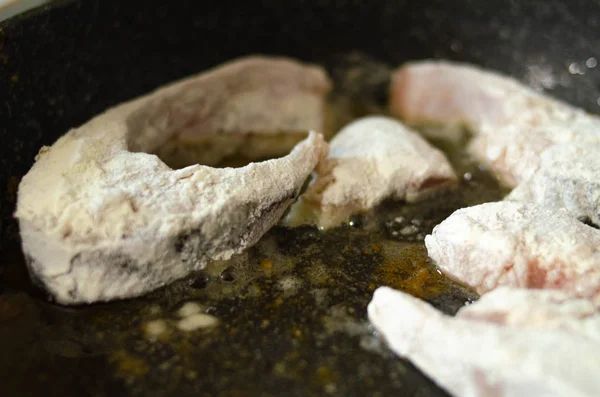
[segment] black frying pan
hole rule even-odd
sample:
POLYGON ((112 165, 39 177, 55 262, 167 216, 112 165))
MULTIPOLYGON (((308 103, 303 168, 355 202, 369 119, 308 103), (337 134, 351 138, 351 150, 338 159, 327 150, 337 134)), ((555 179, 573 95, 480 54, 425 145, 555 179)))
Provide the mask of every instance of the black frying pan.
MULTIPOLYGON (((231 266, 234 274, 263 262, 273 247, 296 260, 288 273, 308 278, 312 264, 322 261, 335 273, 323 282, 328 304, 318 305, 312 293, 283 297, 272 279, 259 278, 238 287, 226 278, 201 274, 140 299, 91 307, 65 308, 54 305, 30 285, 18 247, 18 229, 12 217, 17 185, 41 145, 51 143, 70 128, 81 123, 110 106, 146 92, 162 84, 248 53, 280 54, 323 64, 334 72, 339 64, 365 58, 370 63, 394 66, 411 59, 442 58, 470 62, 501 71, 595 113, 598 108, 600 67, 588 68, 583 64, 591 57, 600 58, 600 3, 593 1, 515 1, 493 0, 451 1, 324 1, 196 2, 91 0, 56 2, 54 6, 40 8, 0 24, 0 186, 3 192, 0 203, 0 396, 228 395, 346 395, 442 396, 447 395, 406 362, 396 358, 369 336, 364 312, 374 283, 399 283, 395 287, 409 289, 413 284, 377 273, 384 260, 374 247, 391 240, 384 219, 400 212, 422 217, 426 231, 456 208, 477 200, 491 200, 499 194, 488 183, 466 195, 409 209, 393 203, 382 206, 375 217, 378 228, 344 228, 325 234, 309 228, 292 231, 276 228, 267 236, 271 244, 261 244, 231 266), (174 333, 166 341, 149 341, 141 332, 145 319, 160 315, 169 318, 184 300, 202 300, 223 323, 218 332, 191 336, 174 333), (207 288, 234 291, 216 298, 206 292, 207 288), (259 297, 247 298, 248 284, 260 290, 259 297), (306 250, 317 245, 321 252, 306 250)), ((432 277, 430 282, 444 285, 443 291, 422 296, 440 308, 451 313, 473 294, 432 277)), ((424 255, 416 244, 414 257, 403 258, 402 266, 417 265, 424 255)), ((386 79, 374 83, 374 97, 385 95, 386 79)))

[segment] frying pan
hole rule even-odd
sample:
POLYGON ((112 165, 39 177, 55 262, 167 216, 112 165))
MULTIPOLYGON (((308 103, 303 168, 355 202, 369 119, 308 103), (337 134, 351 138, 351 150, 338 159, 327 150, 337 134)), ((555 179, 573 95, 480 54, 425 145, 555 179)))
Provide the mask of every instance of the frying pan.
MULTIPOLYGON (((239 56, 256 53, 285 55, 325 65, 330 71, 349 59, 368 59, 368 64, 395 66, 412 59, 441 58, 474 63, 509 74, 538 89, 596 113, 600 102, 600 70, 590 58, 600 59, 600 2, 585 0, 522 1, 492 0, 450 1, 375 0, 368 2, 343 0, 232 2, 73 0, 53 3, 0 23, 0 231, 0 395, 5 396, 54 396, 177 395, 181 396, 344 395, 443 396, 447 395, 407 362, 394 357, 374 336, 365 319, 365 309, 374 288, 367 274, 376 273, 383 260, 378 252, 381 242, 393 240, 384 228, 348 227, 324 233, 308 227, 292 231, 276 227, 258 247, 236 259, 227 271, 238 275, 239 285, 215 274, 201 274, 140 299, 85 307, 67 308, 55 305, 30 284, 19 249, 18 230, 12 216, 19 179, 29 168, 38 149, 108 107, 144 93, 160 85, 197 72, 239 56), (144 321, 161 316, 172 325, 177 307, 187 300, 201 301, 222 322, 217 330, 189 335, 173 330, 161 340, 150 340, 144 336, 144 321), (271 258, 303 283, 319 262, 327 266, 322 288, 290 295, 278 289, 277 278, 257 277, 253 269, 271 258), (249 297, 249 284, 255 295, 249 297)), ((464 196, 408 209, 393 203, 384 204, 375 219, 385 219, 400 213, 422 218, 425 232, 459 206, 499 196, 490 182, 464 196)), ((475 295, 439 279, 443 291, 422 296, 450 314, 475 295)), ((417 244, 409 247, 414 256, 403 254, 402 265, 419 263, 425 252, 417 244)), ((385 97, 386 78, 374 82, 374 97, 385 97)), ((396 287, 408 289, 413 284, 399 283, 396 287)), ((436 285, 424 284, 421 288, 434 290, 436 285)))

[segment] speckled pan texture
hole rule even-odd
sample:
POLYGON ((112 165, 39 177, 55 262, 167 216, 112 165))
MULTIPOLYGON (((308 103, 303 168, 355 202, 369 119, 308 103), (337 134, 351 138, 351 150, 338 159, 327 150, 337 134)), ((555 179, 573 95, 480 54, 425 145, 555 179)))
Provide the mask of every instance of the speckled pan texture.
POLYGON ((397 1, 330 1, 192 2, 85 0, 59 2, 0 23, 0 277, 0 396, 323 396, 447 396, 408 362, 397 358, 379 340, 368 323, 365 310, 375 288, 383 284, 416 295, 451 315, 477 295, 440 275, 427 258, 422 238, 458 207, 501 199, 505 193, 489 174, 465 159, 463 144, 443 148, 460 179, 458 189, 419 203, 387 202, 348 225, 322 232, 309 226, 292 230, 276 226, 253 248, 142 298, 108 304, 67 308, 52 303, 31 285, 19 248, 17 225, 13 218, 17 184, 31 166, 38 149, 111 106, 143 94, 159 86, 247 54, 286 55, 326 67, 336 87, 330 97, 340 126, 360 116, 385 113, 390 71, 407 60, 440 58, 472 63, 510 75, 537 89, 597 114, 600 94, 600 72, 597 33, 600 23, 600 5, 593 1, 397 1))
POLYGON ((24 12, 32 8, 45 4, 49 2, 49 0, 0 0, 0 21, 7 19, 24 12))

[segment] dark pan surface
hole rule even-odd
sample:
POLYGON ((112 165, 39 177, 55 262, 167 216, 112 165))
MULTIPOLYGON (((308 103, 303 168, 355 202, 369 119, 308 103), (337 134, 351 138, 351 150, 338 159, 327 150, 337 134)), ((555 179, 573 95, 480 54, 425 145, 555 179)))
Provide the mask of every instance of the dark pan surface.
MULTIPOLYGON (((108 107, 165 83, 242 55, 254 53, 281 54, 324 64, 343 87, 345 68, 354 63, 394 66, 411 59, 440 58, 471 62, 502 71, 594 112, 598 109, 600 66, 589 69, 583 65, 590 56, 600 58, 597 30, 600 24, 600 3, 589 1, 476 1, 377 1, 369 2, 335 1, 189 2, 88 0, 64 2, 0 24, 0 202, 0 394, 8 396, 219 395, 342 395, 446 396, 407 362, 393 357, 374 336, 366 321, 365 309, 374 287, 385 283, 420 296, 451 314, 474 295, 440 276, 428 262, 419 239, 393 234, 403 225, 393 219, 420 220, 420 233, 425 233, 457 207, 499 198, 502 194, 491 178, 473 164, 461 163, 462 170, 473 172, 473 182, 464 182, 459 192, 416 206, 388 203, 369 216, 356 219, 355 225, 324 233, 308 227, 292 231, 276 227, 254 249, 213 270, 137 300, 80 308, 62 308, 47 302, 41 292, 31 289, 18 249, 17 227, 12 218, 16 186, 41 145, 50 144, 60 135, 108 107), (172 327, 182 302, 199 301, 222 322, 215 330, 186 334, 172 327), (144 324, 160 317, 171 327, 168 336, 153 341, 144 334, 144 324), (281 280, 294 280, 300 289, 282 287, 281 280), (225 267, 233 280, 218 275, 225 267)), ((384 78, 365 88, 377 102, 386 83, 384 78)), ((343 94, 352 95, 351 86, 343 94)))

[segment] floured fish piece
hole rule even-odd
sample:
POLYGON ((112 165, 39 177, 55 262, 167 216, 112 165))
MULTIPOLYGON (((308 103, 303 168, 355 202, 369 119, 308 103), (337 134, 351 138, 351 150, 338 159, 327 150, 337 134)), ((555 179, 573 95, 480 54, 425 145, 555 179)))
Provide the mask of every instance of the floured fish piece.
POLYGON ((444 62, 425 61, 413 63, 403 66, 395 72, 392 79, 390 105, 392 113, 410 124, 419 125, 444 125, 451 131, 460 131, 457 124, 468 128, 474 135, 469 147, 470 153, 479 161, 489 166, 505 185, 512 187, 527 179, 538 169, 540 154, 555 143, 582 142, 600 142, 600 119, 571 106, 535 92, 515 80, 471 66, 444 62))
POLYGON ((129 150, 136 152, 156 153, 170 166, 179 168, 199 163, 212 166, 239 158, 250 159, 262 159, 283 156, 311 130, 325 133, 327 116, 325 98, 332 85, 326 73, 321 67, 304 64, 285 58, 252 56, 227 63, 206 73, 182 81, 161 89, 160 95, 149 98, 146 105, 130 114, 127 123, 141 133, 128 136, 129 150))
POLYGON ((527 330, 559 330, 582 336, 600 342, 600 314, 597 307, 589 300, 581 298, 573 298, 566 292, 555 290, 518 289, 506 287, 500 287, 484 295, 476 303, 465 306, 458 311, 458 317, 470 320, 492 323, 527 330))
POLYGON ((460 209, 434 228, 433 232, 424 239, 429 255, 444 273, 474 288, 481 294, 500 286, 559 289, 573 296, 589 298, 600 305, 600 231, 581 223, 563 210, 548 209, 534 205, 505 201, 491 203, 460 209))
POLYGON ((600 144, 574 143, 553 146, 542 154, 540 167, 533 176, 516 187, 505 200, 535 203, 551 209, 565 208, 571 215, 587 223, 593 223, 596 227, 600 225, 600 144))
POLYGON ((525 397, 534 396, 557 397, 591 397, 600 395, 600 337, 600 316, 587 300, 570 300, 558 291, 525 291, 501 289, 488 293, 482 300, 460 310, 454 318, 441 313, 428 304, 405 293, 384 287, 377 289, 368 308, 369 318, 395 353, 411 361, 440 386, 456 397, 525 397), (520 306, 515 303, 520 299, 520 306))
MULTIPOLYGON (((151 94, 113 108, 66 134, 50 147, 42 148, 32 168, 22 180, 19 188, 16 215, 19 222, 23 248, 32 277, 62 304, 85 303, 138 296, 202 268, 212 259, 226 259, 252 245, 276 222, 297 196, 303 184, 320 159, 327 155, 327 145, 320 134, 312 132, 286 156, 237 168, 213 168, 198 164, 177 170, 171 169, 155 155, 134 151, 151 151, 176 134, 201 134, 207 131, 229 133, 242 132, 242 120, 255 120, 250 124, 255 130, 270 131, 307 127, 321 110, 316 107, 296 108, 298 91, 293 90, 280 97, 278 106, 267 100, 268 108, 253 107, 236 109, 239 128, 233 129, 220 118, 208 121, 215 114, 220 114, 218 108, 210 107, 211 113, 206 115, 201 104, 220 90, 232 95, 236 92, 235 85, 252 86, 250 99, 264 98, 260 90, 271 74, 283 93, 286 81, 292 86, 297 86, 300 71, 309 79, 314 68, 286 60, 263 58, 249 58, 163 88, 151 94), (297 70, 286 77, 281 70, 297 70)), ((238 98, 233 103, 246 103, 238 98)))
POLYGON ((325 228, 335 226, 347 219, 349 215, 369 210, 387 198, 391 198, 413 202, 423 199, 442 189, 456 184, 456 176, 450 164, 442 152, 432 146, 416 133, 397 121, 390 118, 375 116, 361 119, 346 126, 330 142, 329 158, 318 165, 316 177, 296 205, 295 204, 286 219, 289 224, 314 223, 325 228))

